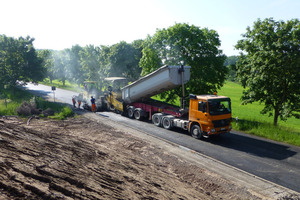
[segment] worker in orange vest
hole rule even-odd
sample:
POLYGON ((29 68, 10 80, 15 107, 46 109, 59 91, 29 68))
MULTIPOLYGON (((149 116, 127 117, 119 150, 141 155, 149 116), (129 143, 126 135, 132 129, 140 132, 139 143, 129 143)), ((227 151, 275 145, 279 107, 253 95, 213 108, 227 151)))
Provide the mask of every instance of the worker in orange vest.
POLYGON ((91 103, 92 107, 91 105, 92 112, 96 112, 95 97, 94 99, 92 95, 91 98, 91 103))
POLYGON ((76 108, 76 97, 75 94, 72 98, 73 107, 76 108))

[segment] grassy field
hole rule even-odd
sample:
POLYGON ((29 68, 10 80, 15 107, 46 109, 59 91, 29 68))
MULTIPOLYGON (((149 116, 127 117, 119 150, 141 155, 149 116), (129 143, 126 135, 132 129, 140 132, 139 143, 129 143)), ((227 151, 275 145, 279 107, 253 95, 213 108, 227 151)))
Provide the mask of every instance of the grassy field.
MULTIPOLYGON (((38 109, 46 110, 46 109, 50 108, 55 112, 53 116, 48 116, 49 118, 56 119, 64 119, 69 116, 73 116, 73 112, 71 108, 67 106, 63 105, 59 103, 49 102, 41 98, 37 98, 33 95, 27 91, 25 91, 19 88, 14 88, 14 92, 11 90, 6 90, 2 91, 3 94, 1 95, 0 102, 0 116, 5 116, 18 115, 17 110, 23 103, 24 102, 35 102, 35 105, 36 103, 38 109), (5 96, 6 98, 2 97, 5 96)), ((44 117, 41 114, 40 117, 44 117)))
POLYGON ((239 123, 237 124, 233 121, 233 128, 237 130, 241 130, 246 132, 252 134, 267 138, 274 140, 288 143, 300 146, 300 120, 295 118, 290 118, 286 121, 279 120, 278 127, 273 127, 273 117, 268 117, 268 115, 263 115, 259 112, 262 110, 264 105, 260 104, 256 102, 251 104, 241 105, 241 99, 243 88, 238 83, 228 82, 218 91, 218 95, 222 95, 227 96, 231 98, 232 106, 232 118, 239 117, 239 123))
POLYGON ((3 90, 2 93, 0 100, 0 115, 17 115, 16 109, 22 105, 23 101, 29 101, 33 96, 33 95, 25 91, 18 88, 14 88, 14 92, 13 90, 6 89, 8 90, 3 90), (6 101, 5 99, 6 96, 6 101))
POLYGON ((69 90, 77 92, 81 92, 83 90, 83 86, 82 88, 80 88, 74 84, 73 84, 68 81, 65 82, 65 86, 63 86, 62 82, 58 80, 53 80, 51 84, 50 81, 47 77, 43 82, 39 82, 42 84, 50 86, 54 86, 58 88, 69 90))
MULTIPOLYGON (((268 114, 264 115, 259 112, 263 109, 264 105, 260 104, 256 102, 251 104, 243 105, 241 105, 241 101, 240 99, 242 95, 243 88, 239 84, 231 82, 227 82, 222 89, 218 91, 218 95, 222 95, 227 96, 231 98, 232 106, 232 114, 233 118, 237 117, 240 119, 248 120, 253 121, 257 121, 267 123, 273 123, 273 117, 268 117, 268 114)), ((292 128, 298 130, 300 133, 300 120, 295 118, 290 118, 286 121, 283 121, 279 120, 278 122, 279 126, 282 126, 292 128)))

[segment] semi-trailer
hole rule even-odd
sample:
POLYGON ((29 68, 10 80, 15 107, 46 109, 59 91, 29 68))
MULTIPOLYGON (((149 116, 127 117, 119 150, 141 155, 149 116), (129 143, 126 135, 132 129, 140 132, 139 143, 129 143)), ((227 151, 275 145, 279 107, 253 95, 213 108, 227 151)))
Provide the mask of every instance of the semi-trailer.
POLYGON ((186 109, 184 103, 179 107, 171 105, 151 99, 150 97, 175 88, 181 85, 184 92, 184 84, 188 82, 190 78, 190 66, 170 66, 166 65, 128 85, 122 88, 117 88, 109 87, 109 91, 99 96, 97 99, 98 110, 111 110, 137 120, 148 119, 152 121, 154 125, 167 129, 178 128, 186 130, 195 138, 201 139, 199 138, 230 132, 231 128, 231 99, 225 96, 209 95, 199 95, 189 94, 189 107, 186 109))

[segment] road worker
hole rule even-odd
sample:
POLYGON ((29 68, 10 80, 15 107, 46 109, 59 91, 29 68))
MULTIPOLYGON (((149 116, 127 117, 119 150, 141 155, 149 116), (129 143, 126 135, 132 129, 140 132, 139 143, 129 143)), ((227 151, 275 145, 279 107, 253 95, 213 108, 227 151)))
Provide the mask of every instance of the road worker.
POLYGON ((92 112, 96 112, 95 97, 94 99, 92 95, 91 98, 91 103, 92 107, 91 105, 92 112))
POLYGON ((76 108, 76 97, 75 94, 72 98, 73 107, 76 108))
POLYGON ((81 104, 83 97, 82 99, 82 94, 79 94, 77 99, 78 103, 78 107, 79 109, 81 104))

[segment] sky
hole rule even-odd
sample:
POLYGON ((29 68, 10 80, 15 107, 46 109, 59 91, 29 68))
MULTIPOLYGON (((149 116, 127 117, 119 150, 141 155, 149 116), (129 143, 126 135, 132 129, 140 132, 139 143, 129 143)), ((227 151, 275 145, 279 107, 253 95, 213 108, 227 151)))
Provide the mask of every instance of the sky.
POLYGON ((253 27, 254 22, 259 18, 263 19, 272 17, 277 21, 281 20, 285 21, 296 18, 300 20, 300 0, 0 0, 0 34, 16 38, 29 36, 35 38, 34 45, 35 49, 47 49, 60 50, 71 47, 77 44, 81 46, 92 44, 96 46, 101 45, 112 45, 122 41, 131 42, 138 39, 145 39, 148 35, 153 36, 157 29, 167 28, 178 23, 185 23, 203 28, 213 29, 218 32, 221 43, 220 49, 228 56, 238 55, 239 51, 234 49, 234 45, 242 38, 241 34, 245 33, 248 26, 253 27))

